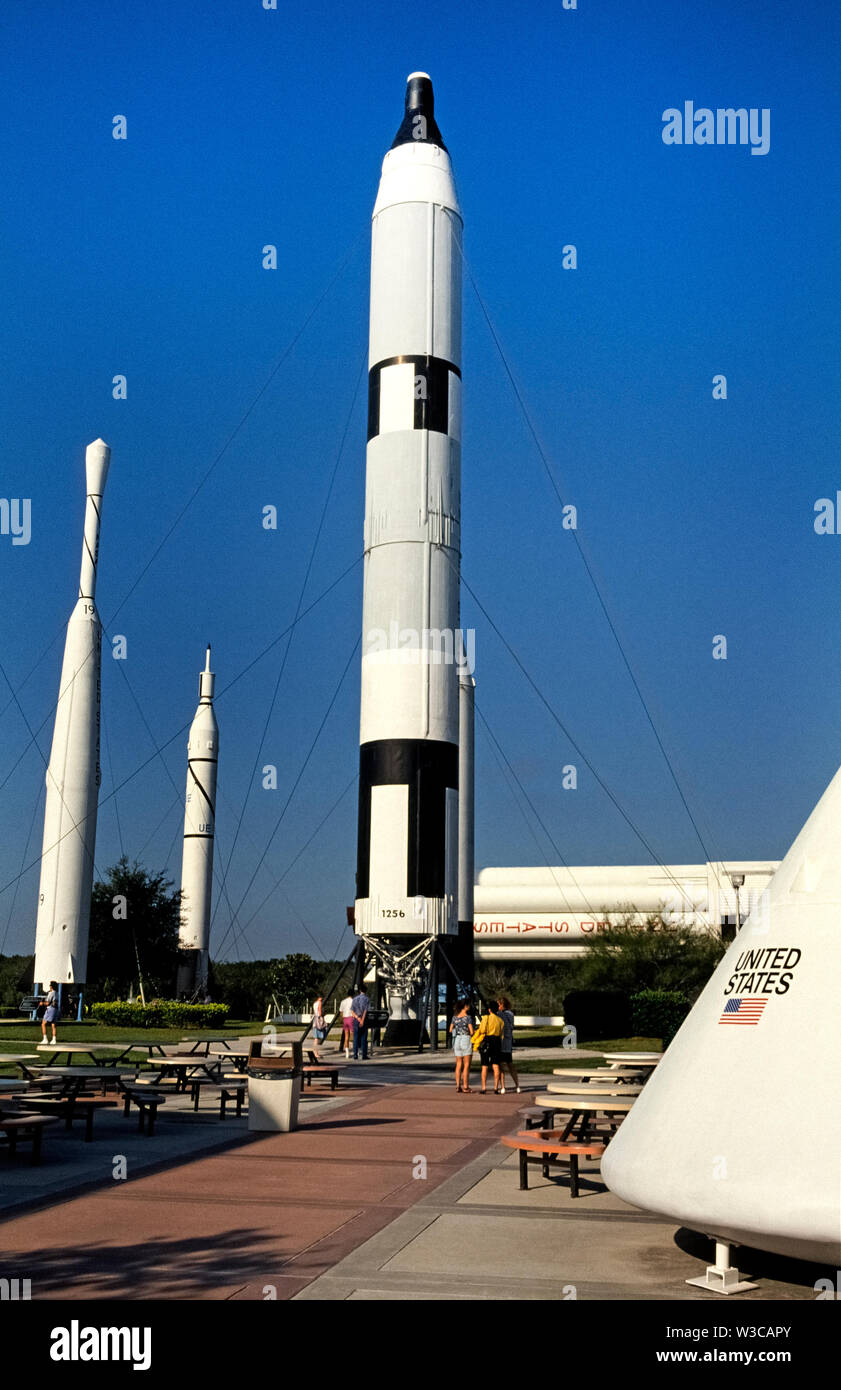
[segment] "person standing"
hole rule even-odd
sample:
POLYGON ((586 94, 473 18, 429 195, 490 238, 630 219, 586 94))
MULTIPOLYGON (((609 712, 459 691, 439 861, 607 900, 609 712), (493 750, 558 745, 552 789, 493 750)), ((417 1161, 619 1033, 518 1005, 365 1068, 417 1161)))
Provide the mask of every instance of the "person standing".
POLYGON ((58 982, 50 980, 50 987, 45 1000, 46 1007, 41 1022, 43 1043, 47 1043, 47 1025, 51 1025, 52 1029, 51 1045, 57 1045, 56 1024, 59 1017, 59 1000, 58 993, 59 987, 58 982))
POLYGON ((469 1071, 472 1054, 472 1045, 471 1040, 474 1029, 470 1011, 470 1001, 465 999, 457 1009, 451 1021, 449 1031, 452 1036, 455 1061, 455 1079, 457 1092, 470 1093, 469 1080, 469 1071))
POLYGON ((312 1013, 313 1013, 312 1024, 314 1031, 314 1050, 316 1061, 320 1063, 321 1059, 319 1051, 319 1045, 326 1040, 326 1021, 323 1012, 323 998, 319 997, 314 1003, 312 1013))
POLYGON ((345 1057, 349 1058, 351 1044, 353 1040, 353 1018, 352 1013, 353 997, 349 992, 342 1000, 340 1004, 340 1014, 342 1018, 342 1036, 339 1050, 344 1052, 345 1057))
POLYGON ((481 1063, 481 1092, 486 1094, 486 1083, 488 1067, 491 1066, 493 1070, 495 1093, 499 1093, 502 1085, 502 1078, 499 1064, 501 1048, 501 1040, 504 1029, 503 1022, 496 1012, 496 1004, 489 1001, 486 1011, 482 1016, 473 1043, 474 1050, 478 1047, 481 1063))
POLYGON ((513 1042, 514 1014, 509 1000, 503 995, 497 1001, 498 1012, 503 1024, 503 1032, 500 1048, 500 1068, 502 1081, 500 1093, 505 1094, 505 1068, 507 1067, 513 1080, 516 1092, 521 1093, 518 1074, 513 1063, 513 1042))
POLYGON ((353 1021, 353 1059, 358 1061, 360 1045, 362 1053, 362 1060, 367 1060, 368 1054, 368 1016, 370 1001, 364 989, 364 983, 361 983, 357 992, 352 1001, 351 1014, 353 1021))

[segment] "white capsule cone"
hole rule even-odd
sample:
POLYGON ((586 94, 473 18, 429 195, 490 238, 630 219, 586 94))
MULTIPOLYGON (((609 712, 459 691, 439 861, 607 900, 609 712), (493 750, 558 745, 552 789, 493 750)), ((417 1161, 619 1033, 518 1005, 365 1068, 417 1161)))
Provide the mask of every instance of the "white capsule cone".
POLYGON ((609 1187, 624 1199, 714 1237, 786 1255, 836 1264, 841 1260, 841 1048, 838 1031, 838 981, 841 976, 841 770, 829 786, 605 1153, 601 1168, 609 1187))

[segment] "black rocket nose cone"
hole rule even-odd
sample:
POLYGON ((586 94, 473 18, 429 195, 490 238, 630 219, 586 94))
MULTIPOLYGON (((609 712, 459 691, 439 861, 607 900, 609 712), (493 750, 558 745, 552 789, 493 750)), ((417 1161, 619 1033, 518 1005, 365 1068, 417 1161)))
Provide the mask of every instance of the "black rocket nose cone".
POLYGON ((429 143, 446 150, 443 138, 434 118, 434 97, 431 79, 426 73, 416 72, 409 75, 407 82, 405 105, 405 116, 391 147, 393 149, 400 145, 408 143, 429 143))

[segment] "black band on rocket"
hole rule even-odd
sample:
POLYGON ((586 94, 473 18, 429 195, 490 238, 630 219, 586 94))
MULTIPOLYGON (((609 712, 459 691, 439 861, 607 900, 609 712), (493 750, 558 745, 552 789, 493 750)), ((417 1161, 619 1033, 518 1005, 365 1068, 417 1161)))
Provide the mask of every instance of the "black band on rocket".
POLYGON ((356 894, 359 899, 369 897, 372 786, 408 785, 408 833, 406 875, 406 896, 444 897, 445 893, 446 847, 446 789, 458 789, 458 746, 447 742, 419 739, 386 739, 364 743, 360 749, 360 774, 357 877, 356 894))
POLYGON ((445 434, 449 433, 450 403, 450 374, 461 378, 460 368, 444 359, 429 355, 412 355, 408 354, 381 360, 369 370, 369 405, 367 437, 369 441, 381 433, 398 428, 434 430, 445 434))

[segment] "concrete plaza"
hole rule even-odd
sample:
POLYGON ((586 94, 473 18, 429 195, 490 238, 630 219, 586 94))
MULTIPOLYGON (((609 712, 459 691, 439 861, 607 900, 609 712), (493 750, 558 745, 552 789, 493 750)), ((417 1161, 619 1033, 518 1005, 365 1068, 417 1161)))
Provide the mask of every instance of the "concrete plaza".
MULTIPOLYGON (((548 1180, 530 1168, 530 1191, 519 1191, 517 1157, 497 1141, 520 1126, 518 1112, 549 1077, 525 1076, 523 1095, 460 1095, 434 1060, 387 1062, 379 1056, 366 1064, 344 1066, 338 1093, 315 1085, 302 1102, 299 1130, 289 1134, 248 1134, 245 1118, 220 1120, 208 1108, 194 1115, 182 1097, 163 1107, 151 1140, 114 1110, 99 1113, 91 1145, 55 1124, 45 1138, 43 1166, 32 1169, 25 1158, 0 1163, 0 1276, 31 1279, 33 1299, 340 1300, 713 1300, 716 1296, 686 1285, 685 1279, 702 1273, 712 1254, 709 1241, 621 1202, 601 1183, 597 1160, 582 1163, 581 1196, 573 1201, 564 1169, 548 1180), (112 1177, 116 1156, 126 1158, 126 1180, 112 1177)), ((760 1284, 738 1302, 815 1298, 814 1281, 830 1272, 743 1249, 738 1264, 760 1284)))

